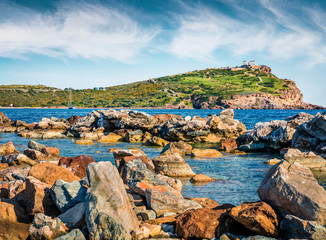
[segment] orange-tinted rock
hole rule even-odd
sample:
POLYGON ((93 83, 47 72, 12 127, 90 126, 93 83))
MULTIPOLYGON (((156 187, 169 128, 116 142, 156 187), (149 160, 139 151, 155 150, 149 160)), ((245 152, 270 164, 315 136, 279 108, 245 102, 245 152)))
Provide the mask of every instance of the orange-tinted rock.
POLYGON ((45 147, 47 148, 43 148, 41 152, 47 156, 48 157, 59 157, 60 153, 59 149, 54 147, 45 147))
POLYGON ((78 123, 78 120, 82 117, 75 115, 74 115, 66 120, 72 125, 76 123, 77 121, 78 123))
POLYGON ((0 163, 0 171, 8 168, 9 166, 9 164, 7 163, 0 163))
POLYGON ((93 141, 92 140, 83 139, 75 141, 75 144, 84 145, 89 145, 93 144, 93 141))
POLYGON ((210 182, 217 181, 217 179, 212 178, 208 176, 201 174, 197 174, 199 175, 196 175, 189 180, 193 183, 205 183, 210 182))
POLYGON ((112 143, 117 142, 123 140, 123 137, 115 133, 111 132, 109 134, 101 137, 98 141, 98 142, 107 143, 112 143))
POLYGON ((144 222, 155 225, 164 224, 176 225, 175 224, 176 220, 176 217, 179 215, 173 215, 169 216, 157 218, 153 220, 148 220, 144 222))
POLYGON ((119 149, 115 151, 113 151, 113 156, 114 154, 115 161, 120 173, 123 171, 123 168, 126 163, 135 159, 140 159, 146 166, 146 167, 152 171, 154 171, 154 165, 152 161, 144 152, 139 149, 131 149, 127 150, 119 149))
POLYGON ((278 231, 277 229, 278 225, 278 221, 277 216, 275 212, 270 205, 264 202, 254 202, 252 203, 244 203, 236 207, 231 210, 230 215, 233 219, 237 221, 250 230, 260 235, 271 237, 278 237, 278 231))
POLYGON ((46 155, 43 153, 39 151, 34 149, 28 149, 30 148, 26 149, 25 149, 23 153, 28 157, 33 160, 42 160, 46 158, 46 155))
POLYGON ((219 149, 226 152, 230 152, 237 149, 237 147, 238 147, 235 139, 225 139, 227 140, 222 140, 219 149))
POLYGON ((8 143, 1 145, 0 146, 0 155, 8 154, 12 153, 17 152, 16 148, 15 147, 11 141, 8 142, 8 143))
POLYGON ((183 141, 179 141, 177 142, 171 142, 164 147, 161 153, 161 154, 166 153, 174 153, 174 152, 179 154, 180 156, 191 155, 192 150, 192 146, 189 144, 183 141))
POLYGON ((188 199, 196 202, 200 204, 202 207, 207 208, 215 208, 219 206, 220 206, 217 202, 211 199, 203 197, 201 198, 189 198, 185 197, 185 199, 188 199))
POLYGON ((0 239, 27 239, 28 235, 28 230, 31 220, 30 218, 23 208, 13 201, 6 199, 1 198, 0 201, 0 239))
POLYGON ((216 158, 223 157, 223 155, 218 151, 214 149, 206 149, 202 150, 198 149, 193 149, 191 153, 192 158, 193 157, 204 158, 216 158))
POLYGON ((45 163, 44 163, 36 165, 31 168, 29 172, 29 176, 32 176, 38 179, 43 182, 48 184, 53 185, 55 181, 59 179, 63 180, 67 182, 78 181, 80 180, 80 178, 76 176, 66 168, 59 166, 53 163, 47 163, 49 162, 45 163))
POLYGON ((173 118, 175 118, 179 120, 183 120, 183 117, 179 115, 171 114, 155 114, 157 115, 153 115, 153 118, 156 124, 158 124, 166 122, 172 119, 173 118))
POLYGON ((8 198, 9 192, 8 193, 9 183, 7 182, 3 182, 5 183, 0 183, 0 198, 8 198))
POLYGON ((80 156, 72 157, 62 157, 59 161, 59 166, 65 167, 66 168, 75 175, 79 177, 80 178, 82 178, 86 176, 86 169, 88 164, 95 161, 92 157, 85 155, 78 155, 80 156))
POLYGON ((202 208, 193 210, 189 210, 179 215, 176 219, 176 233, 178 237, 186 239, 207 239, 218 238, 224 233, 228 232, 232 225, 234 221, 228 214, 230 209, 221 207, 221 209, 202 208))

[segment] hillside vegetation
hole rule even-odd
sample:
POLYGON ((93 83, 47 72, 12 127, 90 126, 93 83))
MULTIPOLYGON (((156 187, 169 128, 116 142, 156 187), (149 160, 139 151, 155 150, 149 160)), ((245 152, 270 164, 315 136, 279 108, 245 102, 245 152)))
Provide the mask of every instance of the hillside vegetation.
MULTIPOLYGON (((263 93, 269 93, 277 96, 281 95, 283 91, 287 89, 290 81, 278 78, 269 72, 265 72, 260 69, 242 69, 234 71, 223 69, 207 69, 170 76, 162 77, 145 81, 111 87, 106 88, 102 90, 87 89, 81 90, 72 90, 72 94, 73 104, 79 107, 161 107, 167 105, 176 105, 182 102, 187 106, 192 107, 194 97, 205 101, 212 96, 222 99, 229 99, 238 94, 243 95, 262 92, 263 93)), ((69 91, 48 87, 41 85, 34 86, 28 85, 2 85, 0 88, 0 106, 7 106, 11 104, 17 107, 38 107, 67 106, 69 98, 69 91)))

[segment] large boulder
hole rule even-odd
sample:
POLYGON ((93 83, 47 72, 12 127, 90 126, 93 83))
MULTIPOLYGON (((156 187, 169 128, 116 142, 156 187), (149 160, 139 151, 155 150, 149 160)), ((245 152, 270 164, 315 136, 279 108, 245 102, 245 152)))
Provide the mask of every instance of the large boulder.
POLYGON ((57 217, 70 229, 77 228, 81 228, 85 226, 86 224, 85 220, 86 208, 86 203, 84 202, 80 202, 75 205, 57 217))
POLYGON ((17 152, 16 148, 15 147, 11 141, 10 141, 5 144, 0 145, 0 155, 8 154, 17 152))
POLYGON ((155 166, 155 171, 159 173, 161 172, 165 175, 171 177, 191 177, 195 175, 195 174, 189 165, 178 153, 174 152, 166 152, 152 159, 152 160, 155 166))
POLYGON ((55 239, 56 240, 86 240, 85 236, 84 235, 81 230, 77 229, 75 229, 66 234, 62 236, 55 239))
POLYGON ((231 208, 223 208, 219 209, 218 206, 216 209, 206 208, 197 209, 193 210, 189 210, 183 213, 176 218, 176 233, 179 238, 188 239, 211 239, 218 238, 224 233, 228 232, 232 226, 234 220, 230 217, 228 213, 231 208))
POLYGON ((143 138, 143 132, 139 129, 137 130, 128 132, 125 137, 125 140, 128 142, 132 143, 141 142, 143 138))
POLYGON ((260 122, 256 124, 254 128, 246 132, 236 139, 240 150, 245 151, 265 151, 266 149, 275 150, 277 151, 283 148, 290 147, 292 142, 292 137, 295 132, 297 127, 301 124, 307 122, 313 118, 313 116, 309 114, 305 113, 300 113, 293 116, 287 118, 283 120, 275 120, 268 122, 260 122))
POLYGON ((320 186, 309 169, 299 164, 295 163, 292 164, 286 161, 283 161, 278 164, 271 167, 261 184, 258 190, 258 194, 261 200, 267 202, 274 208, 279 210, 283 215, 290 214, 306 220, 316 221, 322 225, 326 223, 326 192, 323 187, 320 186))
POLYGON ((250 230, 260 235, 270 237, 278 237, 278 218, 276 213, 271 206, 264 202, 254 202, 252 203, 243 203, 238 206, 233 208, 230 212, 230 216, 235 220, 250 230))
POLYGON ((44 148, 48 147, 44 145, 32 140, 30 140, 28 144, 28 148, 36 150, 41 152, 43 148, 44 148))
POLYGON ((138 220, 130 204, 122 179, 121 179, 117 170, 110 162, 101 162, 97 163, 92 163, 87 166, 87 175, 89 183, 89 189, 86 198, 86 222, 90 239, 120 239, 123 237, 130 240, 130 232, 138 227, 138 220))
POLYGON ((292 143, 292 148, 297 148, 303 151, 315 151, 326 159, 326 148, 324 148, 326 141, 326 112, 321 113, 317 113, 314 118, 311 119, 298 127, 295 132, 293 136, 292 143))
POLYGON ((10 165, 27 165, 32 166, 36 164, 36 162, 28 157, 26 155, 17 153, 15 153, 11 154, 3 155, 3 156, 1 160, 2 163, 6 163, 10 165))
POLYGON ((179 142, 171 142, 166 145, 163 149, 161 153, 162 154, 166 152, 176 152, 180 154, 181 156, 190 155, 191 155, 192 147, 191 145, 186 143, 187 142, 181 141, 177 141, 179 142))
POLYGON ((162 192, 151 189, 147 189, 145 194, 147 203, 147 206, 152 209, 156 212, 157 216, 161 216, 165 213, 181 213, 187 210, 201 208, 201 205, 194 201, 189 200, 182 197, 169 192, 162 192))
POLYGON ((82 181, 84 180, 78 181, 74 181, 69 183, 60 179, 55 182, 51 188, 51 195, 53 200, 62 213, 66 211, 75 205, 80 202, 84 202, 85 200, 87 189, 87 185, 82 181))
POLYGON ((121 171, 122 173, 125 164, 130 161, 134 160, 135 159, 140 159, 146 166, 149 170, 154 171, 154 165, 150 158, 142 151, 139 149, 132 149, 126 150, 122 149, 118 149, 112 152, 115 159, 116 166, 118 167, 120 173, 121 171))
POLYGON ((21 206, 20 206, 14 201, 2 198, 1 197, 0 202, 0 239, 27 239, 28 235, 28 230, 31 220, 29 216, 21 206))
POLYGON ((318 240, 322 240, 326 239, 326 228, 313 221, 306 221, 292 215, 286 215, 282 221, 280 227, 282 231, 283 235, 286 239, 305 239, 318 240))
POLYGON ((64 157, 60 158, 59 163, 58 165, 66 168, 75 175, 80 178, 82 178, 86 176, 86 169, 88 164, 96 161, 91 157, 86 155, 78 155, 80 156, 72 157, 64 157))
POLYGON ((76 176, 68 170, 65 168, 57 165, 53 163, 49 163, 47 162, 45 163, 39 164, 32 167, 29 171, 29 176, 32 176, 36 178, 45 183, 52 185, 54 184, 56 180, 60 179, 69 182, 75 181, 79 181, 81 179, 80 178, 76 176))
POLYGON ((123 137, 115 133, 111 132, 106 135, 101 137, 98 141, 98 142, 107 143, 114 143, 120 141, 124 140, 123 139, 123 137))
POLYGON ((218 158, 223 157, 223 156, 220 152, 215 149, 203 149, 203 150, 195 148, 195 149, 192 150, 191 155, 192 157, 197 158, 218 158))

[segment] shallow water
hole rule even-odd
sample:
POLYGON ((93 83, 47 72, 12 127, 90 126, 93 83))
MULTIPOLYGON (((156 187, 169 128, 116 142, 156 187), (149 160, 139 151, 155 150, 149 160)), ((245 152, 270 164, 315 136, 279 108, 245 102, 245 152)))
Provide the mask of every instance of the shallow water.
MULTIPOLYGON (((221 180, 202 185, 194 185, 189 182, 189 179, 182 179, 184 185, 182 194, 187 197, 207 197, 215 200, 220 204, 225 203, 238 204, 248 201, 255 201, 259 200, 256 190, 270 167, 262 162, 268 159, 279 156, 268 153, 252 153, 244 155, 236 155, 223 153, 224 157, 216 159, 195 159, 188 157, 184 158, 192 168, 196 174, 204 174, 221 180)), ((61 156, 75 156, 83 154, 90 155, 97 161, 110 161, 114 163, 113 154, 108 151, 112 148, 122 148, 127 149, 134 147, 141 149, 151 158, 159 155, 161 148, 145 146, 138 143, 134 144, 121 142, 112 144, 98 143, 91 145, 77 145, 70 139, 51 139, 47 140, 36 140, 43 144, 59 148, 61 156)), ((84 115, 92 111, 91 109, 78 109, 74 110, 62 109, 3 109, 4 113, 13 120, 19 119, 29 122, 39 121, 43 117, 49 117, 51 116, 67 118, 73 115, 84 115)), ((235 118, 241 121, 250 129, 256 122, 283 119, 302 111, 300 110, 235 110, 235 118)), ((145 109, 144 111, 150 114, 169 113, 178 114, 184 116, 200 116, 204 117, 210 114, 219 114, 220 110, 169 110, 145 109)), ((30 139, 18 137, 16 134, 1 134, 0 145, 12 140, 18 150, 25 150, 30 139)), ((315 115, 319 111, 313 110, 304 111, 315 115)), ((322 186, 326 187, 325 181, 322 186)))

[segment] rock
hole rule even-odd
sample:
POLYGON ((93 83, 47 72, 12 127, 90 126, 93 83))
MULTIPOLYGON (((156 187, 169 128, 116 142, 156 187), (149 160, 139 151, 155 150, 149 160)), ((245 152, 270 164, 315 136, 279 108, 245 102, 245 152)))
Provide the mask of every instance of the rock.
POLYGON ((25 181, 25 180, 28 175, 29 169, 31 168, 27 167, 23 167, 25 168, 20 168, 16 170, 15 170, 12 172, 6 174, 4 178, 4 180, 12 181, 15 180, 21 180, 25 181))
POLYGON ((48 147, 44 145, 32 140, 30 140, 28 144, 28 148, 36 150, 40 152, 43 150, 41 149, 48 147))
POLYGON ((34 216, 33 223, 29 228, 28 230, 29 236, 31 240, 52 239, 54 239, 64 235, 68 232, 68 228, 62 223, 60 219, 56 218, 52 219, 52 218, 41 213, 39 213, 34 216))
POLYGON ((84 145, 89 145, 93 144, 93 141, 91 140, 82 139, 80 140, 75 141, 75 144, 84 145))
POLYGON ((292 137, 298 126, 308 121, 314 117, 309 114, 304 113, 300 113, 293 116, 287 118, 283 120, 275 120, 268 122, 260 122, 256 124, 254 128, 246 132, 236 139, 240 151, 265 151, 266 149, 273 150, 281 150, 279 149, 290 147, 292 142, 292 137))
POLYGON ((277 164, 281 162, 281 160, 279 159, 273 158, 275 159, 271 159, 264 161, 264 163, 269 165, 273 165, 277 164))
POLYGON ((30 215, 34 215, 38 213, 43 213, 50 216, 55 216, 60 213, 59 212, 56 206, 51 197, 51 195, 50 191, 51 185, 42 182, 32 177, 27 177, 25 182, 26 184, 26 189, 20 193, 24 194, 23 195, 24 199, 23 205, 27 211, 30 215))
MULTIPOLYGON (((143 210, 138 213, 137 212, 137 216, 140 216, 142 220, 143 221, 152 220, 156 219, 156 212, 152 210, 145 210, 147 209, 143 210)), ((144 207, 146 208, 145 205, 144 207)))
POLYGON ((192 150, 192 146, 191 145, 186 143, 183 141, 180 141, 176 142, 171 142, 164 147, 161 153, 162 154, 166 152, 176 152, 180 154, 181 156, 190 155, 191 155, 192 150))
POLYGON ((193 149, 191 153, 191 156, 197 158, 216 158, 223 157, 223 155, 218 151, 214 149, 206 149, 202 150, 198 149, 193 149))
POLYGON ((28 228, 31 221, 30 217, 28 215, 23 208, 14 201, 2 198, 0 200, 0 226, 1 224, 0 231, 0 239, 27 239, 28 235, 28 228))
POLYGON ((283 161, 278 164, 271 167, 261 184, 257 192, 261 200, 267 202, 275 209, 279 210, 283 215, 290 214, 306 220, 316 221, 322 225, 326 223, 326 191, 318 183, 309 169, 296 163, 292 164, 286 161, 283 161))
POLYGON ((155 136, 152 137, 152 138, 146 141, 146 144, 154 146, 164 147, 170 143, 162 138, 155 136))
POLYGON ((157 218, 153 220, 149 220, 145 222, 153 225, 166 224, 176 225, 175 224, 177 215, 175 214, 173 215, 162 217, 157 218))
POLYGON ((53 200, 58 208, 62 213, 65 212, 72 207, 78 203, 86 201, 85 200, 87 189, 87 188, 83 182, 84 181, 73 181, 69 183, 60 179, 55 182, 51 188, 51 195, 53 200))
POLYGON ((41 152, 34 149, 25 149, 23 153, 28 157, 33 160, 43 160, 47 158, 46 155, 41 152))
POLYGON ((234 116, 234 110, 232 109, 224 109, 226 110, 222 110, 220 114, 220 118, 223 117, 232 118, 233 120, 234 116))
POLYGON ((286 215, 284 219, 281 222, 280 227, 286 239, 302 239, 321 240, 326 239, 326 228, 320 225, 313 221, 306 221, 292 215, 286 215))
POLYGON ((283 158, 287 161, 291 163, 295 162, 307 167, 312 171, 317 171, 321 168, 326 167, 326 160, 320 156, 319 156, 312 152, 302 152, 298 149, 292 149, 292 148, 285 151, 283 153, 283 158))
POLYGON ((0 123, 3 124, 8 124, 12 123, 12 119, 11 121, 6 115, 5 116, 3 112, 0 112, 0 123))
POLYGON ((0 155, 3 155, 17 152, 16 148, 15 147, 11 141, 10 141, 5 144, 0 145, 0 155))
POLYGON ((169 177, 159 174, 157 174, 156 177, 161 180, 167 183, 168 184, 177 191, 181 193, 182 189, 182 182, 178 179, 176 179, 169 177))
POLYGON ((75 205, 57 217, 70 229, 77 228, 81 228, 86 225, 85 219, 86 207, 86 203, 84 202, 80 202, 75 205))
POLYGON ((176 233, 179 238, 188 239, 212 239, 216 237, 220 237, 224 233, 228 232, 234 220, 228 215, 229 208, 225 209, 221 208, 222 209, 200 208, 202 209, 189 210, 183 213, 176 218, 176 233))
POLYGON ((263 236, 272 237, 278 237, 278 220, 276 212, 272 208, 271 206, 264 202, 254 202, 252 203, 243 203, 236 207, 232 208, 229 214, 232 218, 250 230, 263 236))
POLYGON ((219 206, 220 206, 217 202, 211 199, 203 197, 201 198, 189 198, 185 197, 185 199, 191 200, 197 202, 199 204, 204 208, 215 208, 219 206))
POLYGON ((40 151, 44 154, 45 154, 46 157, 59 157, 60 153, 59 149, 54 147, 48 147, 44 148, 40 151))
POLYGON ((167 182, 158 178, 153 172, 149 170, 143 162, 139 158, 134 160, 130 161, 126 164, 122 173, 122 178, 127 186, 129 187, 130 191, 140 195, 145 196, 146 189, 153 189, 157 191, 164 192, 170 192, 176 195, 181 196, 180 192, 171 187, 167 182))
POLYGON ((102 136, 98 141, 98 142, 107 143, 113 143, 118 142, 124 140, 122 139, 124 138, 119 135, 112 132, 108 133, 108 135, 104 136, 102 136))
MULTIPOLYGON (((326 142, 326 112, 322 112, 324 113, 318 113, 314 116, 316 117, 311 118, 307 121, 298 127, 293 135, 292 143, 291 147, 294 148, 300 149, 302 151, 316 151, 319 145, 322 144, 326 142)), ((321 152, 320 151, 321 156, 326 157, 326 155, 321 152)))
POLYGON ((15 154, 11 154, 3 155, 3 156, 1 160, 2 163, 6 163, 10 165, 26 165, 33 166, 37 163, 25 155, 23 154, 19 154, 13 153, 15 154))
POLYGON ((78 120, 82 117, 75 115, 72 116, 66 120, 72 125, 75 124, 77 121, 78 123, 78 120))
POLYGON ((7 182, 3 182, 1 183, 0 184, 0 198, 4 198, 8 199, 9 197, 9 189, 8 191, 9 187, 9 183, 7 182))
POLYGON ((146 239, 150 237, 154 237, 160 234, 161 230, 161 226, 159 225, 153 225, 146 223, 142 223, 139 228, 137 228, 134 234, 135 234, 135 239, 146 239))
POLYGON ((143 137, 143 133, 142 131, 138 129, 139 130, 132 131, 127 133, 125 137, 126 141, 132 143, 141 142, 143 137))
POLYGON ((193 209, 200 208, 202 207, 196 202, 190 200, 184 199, 181 197, 173 194, 169 192, 161 192, 151 189, 147 189, 145 195, 146 196, 147 206, 154 210, 156 212, 157 216, 161 216, 162 214, 167 212, 180 213, 185 211, 189 209, 193 209))
POLYGON ((65 181, 67 182, 78 181, 81 179, 80 178, 76 176, 68 170, 66 168, 59 166, 53 163, 49 163, 45 163, 39 164, 32 167, 29 171, 29 176, 32 176, 36 178, 45 183, 52 185, 54 184, 56 180, 60 179, 65 181))
POLYGON ((155 166, 155 171, 164 173, 164 175, 171 177, 190 177, 195 175, 190 166, 186 162, 178 153, 174 152, 168 152, 170 151, 166 152, 165 152, 159 156, 153 158, 152 160, 155 166))
POLYGON ((115 162, 118 168, 120 173, 123 172, 124 165, 128 162, 133 160, 136 159, 140 159, 146 166, 149 170, 154 171, 154 165, 151 159, 142 151, 138 149, 133 149, 125 150, 119 149, 112 152, 115 159, 115 162))
POLYGON ((195 183, 204 183, 218 181, 218 180, 202 174, 200 174, 193 176, 190 180, 190 182, 195 183))
POLYGON ((82 178, 86 176, 86 169, 88 164, 96 161, 91 157, 86 155, 78 155, 80 156, 72 157, 63 157, 59 160, 59 164, 58 165, 66 168, 75 175, 80 178, 82 178))
POLYGON ((237 143, 235 139, 226 139, 221 141, 221 145, 219 146, 219 150, 225 151, 226 152, 230 152, 237 149, 238 148, 237 143))
POLYGON ((110 162, 90 163, 87 168, 87 175, 89 182, 89 188, 86 199, 86 222, 90 239, 116 239, 125 237, 126 239, 130 239, 129 233, 138 227, 138 220, 130 204, 122 179, 121 179, 117 170, 110 162))
POLYGON ((82 231, 79 230, 79 229, 75 229, 73 230, 67 234, 57 238, 54 240, 86 240, 85 236, 83 235, 82 231))

